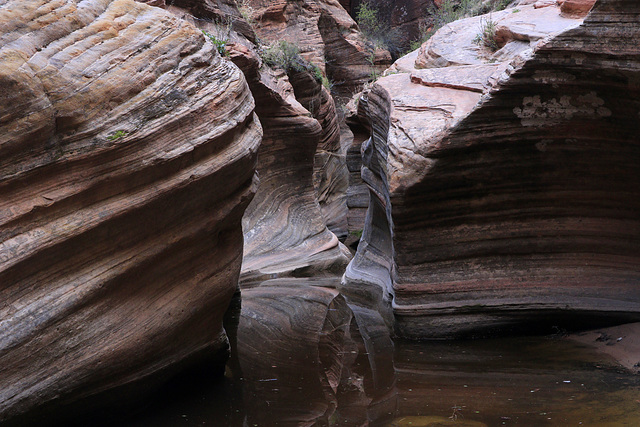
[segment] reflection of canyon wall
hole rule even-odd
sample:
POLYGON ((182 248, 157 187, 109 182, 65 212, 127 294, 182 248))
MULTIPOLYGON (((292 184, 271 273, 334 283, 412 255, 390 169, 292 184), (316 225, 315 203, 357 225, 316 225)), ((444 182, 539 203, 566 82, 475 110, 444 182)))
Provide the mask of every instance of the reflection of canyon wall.
POLYGON ((131 384, 191 360, 216 359, 221 366, 228 348, 221 320, 237 284, 242 254, 241 217, 255 190, 254 171, 261 130, 253 112, 254 103, 242 73, 233 64, 221 58, 197 28, 159 9, 131 1, 5 1, 0 11, 0 229, 0 421, 20 414, 40 404, 51 408, 131 384))
POLYGON ((367 421, 380 420, 393 415, 397 406, 393 362, 393 345, 386 327, 377 313, 358 308, 352 309, 334 288, 332 281, 313 279, 276 279, 265 282, 258 287, 242 290, 242 309, 239 319, 237 357, 244 385, 243 392, 247 406, 246 422, 250 425, 366 425, 367 421))
POLYGON ((637 318, 640 311, 640 186, 639 105, 640 51, 638 47, 640 4, 630 0, 601 0, 583 24, 560 17, 557 6, 534 10, 531 5, 492 14, 499 30, 504 26, 501 50, 493 54, 472 42, 479 19, 469 19, 444 28, 421 49, 419 63, 438 68, 420 70, 404 65, 395 68, 399 73, 380 79, 368 95, 367 104, 373 135, 371 144, 365 149, 363 177, 371 188, 371 203, 361 246, 345 277, 345 286, 378 283, 385 294, 394 294, 394 309, 401 334, 414 337, 442 337, 503 328, 521 321, 557 324, 564 318, 637 318), (368 277, 370 264, 388 272, 385 279, 368 277), (449 49, 458 44, 467 47, 460 52, 449 49), (537 13, 544 18, 531 21, 537 13))

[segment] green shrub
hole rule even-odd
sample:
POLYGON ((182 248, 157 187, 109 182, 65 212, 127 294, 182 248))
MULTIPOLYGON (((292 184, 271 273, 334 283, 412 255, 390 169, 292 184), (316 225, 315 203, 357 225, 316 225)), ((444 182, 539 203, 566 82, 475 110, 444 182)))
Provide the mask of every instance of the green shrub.
POLYGON ((114 141, 124 137, 127 136, 128 133, 126 131, 122 130, 118 130, 111 135, 107 137, 107 140, 112 141, 114 141))
POLYGON ((262 60, 269 66, 277 68, 281 68, 287 71, 295 70, 296 71, 302 71, 306 68, 304 59, 300 55, 300 49, 292 43, 285 41, 280 41, 268 47, 262 51, 262 60))
POLYGON ((231 17, 226 17, 228 18, 222 20, 214 21, 214 33, 202 30, 203 34, 211 41, 216 48, 218 52, 221 56, 227 56, 226 47, 230 39, 232 30, 233 20, 231 17))
POLYGON ((474 40, 477 44, 480 44, 486 47, 492 51, 497 51, 499 48, 498 44, 496 40, 496 24, 490 17, 487 19, 481 19, 481 31, 474 40))
POLYGON ((294 71, 301 72, 306 71, 310 73, 318 83, 324 84, 325 78, 321 69, 317 66, 308 62, 301 56, 299 47, 292 43, 285 41, 280 41, 262 50, 261 55, 263 62, 271 67, 280 68, 288 72, 294 71))
POLYGON ((401 35, 398 30, 391 27, 390 18, 395 5, 379 1, 374 4, 373 0, 365 0, 360 5, 357 10, 355 19, 362 33, 372 44, 374 48, 379 48, 388 50, 394 58, 400 54, 401 50, 401 35))
POLYGON ((246 22, 252 27, 254 27, 256 23, 254 17, 255 11, 251 5, 250 0, 236 0, 236 6, 241 15, 246 22))
POLYGON ((211 41, 216 48, 218 52, 221 56, 226 56, 226 50, 225 48, 227 44, 228 40, 220 39, 208 32, 204 30, 202 30, 203 34, 211 41))
POLYGON ((356 14, 356 21, 358 24, 362 33, 368 38, 372 39, 378 37, 381 31, 381 25, 378 16, 378 10, 369 4, 366 0, 365 2, 361 3, 356 14))

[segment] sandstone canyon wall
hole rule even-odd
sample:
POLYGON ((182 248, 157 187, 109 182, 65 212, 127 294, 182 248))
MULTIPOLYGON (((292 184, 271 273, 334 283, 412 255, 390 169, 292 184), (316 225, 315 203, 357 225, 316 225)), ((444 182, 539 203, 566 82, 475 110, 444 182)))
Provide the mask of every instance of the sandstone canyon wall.
POLYGON ((227 60, 223 60, 199 29, 162 10, 128 0, 0 1, 0 423, 37 407, 49 409, 125 387, 189 361, 206 359, 222 367, 229 348, 221 319, 237 286, 242 256, 241 218, 255 191, 254 175, 256 156, 262 132, 254 112, 254 103, 242 72, 227 60))
MULTIPOLYGON (((287 74, 282 71, 276 72, 260 67, 260 59, 256 56, 251 64, 241 65, 247 76, 258 105, 257 110, 265 130, 265 134, 259 160, 260 190, 250 206, 244 219, 245 247, 242 280, 246 284, 275 277, 321 275, 337 275, 344 269, 351 255, 328 228, 318 202, 318 194, 314 185, 314 163, 317 147, 327 134, 320 123, 296 98, 287 74)), ((313 85, 306 71, 293 72, 293 80, 302 79, 313 85)))
MULTIPOLYGON (((344 239, 346 233, 346 203, 347 171, 341 145, 335 105, 327 89, 323 86, 315 69, 301 57, 295 58, 295 67, 287 67, 282 64, 267 64, 262 57, 270 44, 278 49, 278 39, 270 40, 255 35, 254 28, 259 28, 259 14, 250 1, 242 2, 215 0, 198 1, 176 0, 162 7, 189 21, 221 42, 225 55, 243 71, 256 102, 256 111, 261 123, 264 135, 259 151, 257 171, 260 181, 256 195, 246 212, 243 221, 245 243, 241 281, 243 287, 251 286, 263 280, 276 277, 322 275, 340 275, 350 258, 349 252, 339 241, 337 235, 344 239)), ((299 19, 308 19, 305 14, 299 19)))
POLYGON ((438 338, 508 331, 514 324, 557 325, 568 319, 582 322, 635 320, 640 314, 640 190, 639 99, 640 49, 635 41, 640 34, 640 4, 630 0, 600 0, 582 24, 582 16, 554 5, 543 8, 526 5, 492 14, 500 39, 497 53, 473 42, 484 18, 464 19, 442 29, 408 60, 403 59, 361 99, 368 112, 373 138, 365 143, 363 177, 369 186, 371 198, 363 240, 344 277, 345 291, 357 293, 368 285, 383 299, 392 299, 399 334, 417 338, 438 338))
POLYGON ((333 94, 343 100, 348 100, 352 95, 361 90, 362 86, 371 80, 373 74, 383 71, 389 64, 391 59, 388 51, 377 49, 361 34, 355 22, 337 0, 279 0, 275 1, 259 0, 247 0, 256 32, 261 39, 268 42, 286 40, 299 46, 307 60, 321 68, 333 83, 333 94))

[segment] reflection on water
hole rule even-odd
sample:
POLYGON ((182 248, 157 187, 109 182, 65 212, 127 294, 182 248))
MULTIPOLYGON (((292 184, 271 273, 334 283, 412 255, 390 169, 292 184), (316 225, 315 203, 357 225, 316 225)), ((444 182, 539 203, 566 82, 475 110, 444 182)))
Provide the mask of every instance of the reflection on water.
POLYGON ((420 418, 436 415, 450 419, 479 422, 489 426, 500 425, 522 425, 526 426, 547 425, 638 425, 640 418, 640 392, 638 379, 599 364, 600 357, 574 343, 558 338, 516 338, 449 343, 398 343, 395 362, 399 395, 399 416, 416 417, 411 424, 398 418, 392 425, 429 425, 420 423, 420 418))
MULTIPOLYGON (((279 279, 243 292, 241 313, 231 317, 229 327, 234 354, 223 379, 191 377, 166 387, 156 401, 125 420, 116 420, 119 426, 273 426, 310 425, 435 426, 566 425, 637 426, 640 419, 640 382, 638 378, 601 362, 602 357, 579 345, 558 337, 513 338, 457 342, 392 342, 383 321, 376 312, 359 307, 350 307, 336 290, 279 279)), ((107 425, 117 425, 111 419, 107 425)))

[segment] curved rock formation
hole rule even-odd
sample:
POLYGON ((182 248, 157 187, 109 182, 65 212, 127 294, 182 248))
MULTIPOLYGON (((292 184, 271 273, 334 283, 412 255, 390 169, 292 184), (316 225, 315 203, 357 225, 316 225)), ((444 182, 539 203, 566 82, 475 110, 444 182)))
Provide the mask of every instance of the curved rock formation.
MULTIPOLYGON (((256 102, 256 112, 265 131, 259 154, 258 167, 260 182, 257 195, 247 210, 243 221, 245 241, 243 267, 241 282, 245 286, 273 277, 341 274, 350 258, 349 252, 327 228, 327 224, 342 238, 346 233, 346 205, 345 200, 347 173, 340 145, 334 102, 310 66, 300 66, 299 70, 273 70, 263 62, 254 41, 253 29, 250 33, 235 31, 250 27, 235 5, 226 0, 189 2, 180 0, 173 3, 169 10, 192 21, 197 26, 225 42, 227 55, 244 73, 256 102)), ((250 2, 244 2, 243 13, 254 22, 256 12, 251 7, 250 2)))
POLYGON ((459 20, 451 23, 442 28, 420 47, 418 56, 415 61, 415 68, 436 68, 466 65, 476 65, 509 61, 518 54, 534 47, 539 42, 546 38, 580 24, 582 19, 564 16, 558 7, 554 6, 539 8, 532 6, 521 6, 492 13, 481 17, 472 17, 459 20), (488 24, 494 27, 493 38, 498 49, 494 52, 484 46, 480 39, 488 24))
POLYGON ((294 90, 296 98, 322 127, 322 134, 315 153, 313 181, 324 221, 329 229, 343 242, 347 236, 347 206, 346 202, 348 183, 348 170, 346 166, 346 157, 341 144, 341 135, 338 117, 334 101, 329 91, 315 76, 308 72, 296 72, 293 70, 289 72, 289 80, 294 90))
POLYGON ((327 228, 319 204, 313 181, 314 161, 317 147, 325 133, 320 123, 297 100, 285 72, 276 73, 260 66, 260 60, 245 50, 231 53, 233 59, 245 72, 257 103, 256 109, 264 128, 264 136, 259 155, 260 190, 249 207, 244 218, 245 244, 242 280, 244 285, 274 277, 321 275, 339 275, 350 259, 348 251, 327 228))
POLYGON ((368 188, 362 180, 361 174, 362 158, 361 153, 362 143, 367 140, 370 130, 362 125, 367 121, 361 120, 355 115, 347 117, 345 122, 341 127, 343 143, 347 148, 346 153, 347 166, 349 171, 349 184, 347 190, 347 224, 349 236, 344 244, 350 245, 354 244, 360 239, 364 227, 366 212, 369 202, 369 193, 368 188))
POLYGON ((373 75, 382 71, 391 63, 391 57, 387 51, 376 49, 363 37, 354 21, 337 0, 268 0, 246 0, 251 7, 255 30, 260 39, 269 42, 284 40, 295 44, 300 47, 303 57, 311 63, 319 67, 334 84, 332 91, 339 99, 346 101, 355 93, 361 90, 362 86, 371 80, 373 75))
MULTIPOLYGON (((378 283, 381 295, 394 295, 393 306, 400 334, 415 338, 444 337, 487 332, 503 332, 515 324, 556 325, 568 320, 590 322, 616 321, 640 318, 640 182, 637 178, 640 155, 638 140, 640 50, 634 41, 639 35, 640 4, 630 0, 600 0, 582 25, 572 24, 558 35, 541 38, 533 52, 522 51, 511 63, 490 63, 491 55, 483 63, 395 74, 379 80, 368 95, 367 104, 373 132, 372 142, 365 150, 363 177, 370 186, 372 200, 360 249, 344 276, 345 287, 378 283), (371 278, 372 265, 381 273, 371 278)), ((560 13, 556 6, 538 9, 539 14, 560 13)), ((512 14, 533 13, 532 6, 521 6, 521 12, 505 11, 512 14)), ((421 49, 430 52, 438 39, 437 35, 421 49)), ((447 59, 445 66, 462 62, 447 59)), ((535 29, 536 23, 520 26, 535 29)), ((553 22, 546 17, 541 26, 553 22)))
POLYGON ((261 129, 253 112, 254 103, 242 73, 230 62, 222 59, 200 30, 162 10, 129 0, 51 1, 5 1, 0 9, 0 298, 0 422, 40 407, 47 410, 116 389, 121 393, 127 387, 192 360, 225 358, 228 346, 221 319, 237 286, 242 254, 241 217, 255 190, 253 179, 261 129))

